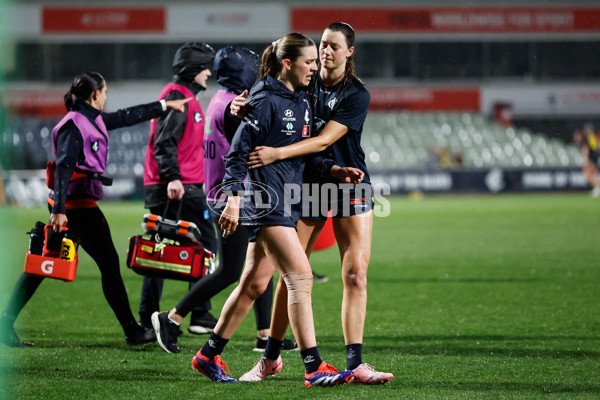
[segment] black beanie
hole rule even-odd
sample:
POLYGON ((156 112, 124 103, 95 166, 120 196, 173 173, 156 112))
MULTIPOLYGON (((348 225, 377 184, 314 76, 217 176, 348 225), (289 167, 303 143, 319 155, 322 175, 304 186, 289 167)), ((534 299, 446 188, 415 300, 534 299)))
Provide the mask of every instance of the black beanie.
POLYGON ((198 73, 205 69, 212 67, 215 54, 214 49, 208 44, 197 42, 189 42, 180 47, 176 52, 172 63, 173 74, 178 75, 183 81, 191 82, 198 73))

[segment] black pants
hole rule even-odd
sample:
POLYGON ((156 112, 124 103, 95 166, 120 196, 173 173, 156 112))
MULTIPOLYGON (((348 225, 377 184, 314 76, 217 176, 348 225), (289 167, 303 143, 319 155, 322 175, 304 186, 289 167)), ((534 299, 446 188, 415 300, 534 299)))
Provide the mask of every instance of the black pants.
MULTIPOLYGON (((248 234, 247 229, 243 226, 238 226, 235 233, 226 238, 222 238, 222 233, 217 224, 217 229, 221 244, 219 255, 219 266, 215 272, 196 282, 190 290, 182 299, 176 307, 178 314, 183 316, 187 315, 194 305, 207 300, 239 280, 244 266, 246 251, 248 244, 248 234)), ((273 282, 272 278, 266 290, 255 302, 254 307, 257 330, 269 329, 271 320, 271 310, 273 298, 273 282)))
MULTIPOLYGON (((218 250, 217 240, 215 234, 215 228, 204 196, 190 197, 186 196, 181 207, 181 211, 179 219, 195 223, 201 232, 202 242, 205 248, 216 254, 218 250)), ((165 279, 153 277, 144 277, 143 280, 139 312, 141 319, 147 317, 155 311, 160 311, 160 301, 162 294, 165 279)), ((165 212, 166 203, 150 208, 150 212, 168 219, 177 220, 177 213, 180 202, 173 200, 165 212)), ((211 309, 210 296, 193 304, 190 311, 199 316, 207 312, 211 309)), ((196 282, 190 282, 189 289, 192 289, 196 282)))
MULTIPOLYGON (((91 257, 96 263, 101 273, 101 279, 103 292, 106 299, 120 323, 124 328, 136 323, 129 304, 128 298, 120 272, 119 258, 113 242, 108 224, 100 208, 79 209, 67 210, 68 226, 70 232, 78 237, 81 246, 91 257)), ((16 283, 3 315, 14 321, 45 278, 41 276, 23 273, 19 278, 16 283)))

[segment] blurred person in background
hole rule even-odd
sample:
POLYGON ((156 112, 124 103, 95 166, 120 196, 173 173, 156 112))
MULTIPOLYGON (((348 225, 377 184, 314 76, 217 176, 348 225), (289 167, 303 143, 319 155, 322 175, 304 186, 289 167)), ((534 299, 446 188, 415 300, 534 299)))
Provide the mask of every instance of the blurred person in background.
POLYGON ((2 169, 0 166, 0 205, 2 205, 6 204, 6 196, 5 192, 4 183, 2 176, 2 169))
MULTIPOLYGON (((229 113, 227 107, 233 98, 255 83, 258 74, 259 56, 248 49, 240 46, 228 46, 217 51, 214 61, 213 73, 221 87, 212 98, 205 115, 204 158, 206 191, 212 217, 218 219, 228 198, 219 189, 225 173, 225 157, 229 150, 233 136, 226 133, 234 133, 241 121, 237 118, 225 118, 229 113), (225 128, 228 124, 232 126, 225 128)), ((219 266, 216 271, 198 281, 173 309, 167 312, 153 314, 152 321, 160 346, 169 353, 180 353, 177 341, 180 324, 196 303, 204 303, 239 279, 243 269, 248 243, 247 226, 239 226, 235 235, 223 237, 221 229, 217 225, 217 240, 219 240, 219 266)), ((254 307, 257 331, 256 352, 265 350, 271 320, 271 310, 273 299, 273 283, 272 278, 264 293, 255 300, 254 307)), ((286 339, 282 345, 282 350, 297 350, 297 345, 286 339)))
MULTIPOLYGON (((56 162, 53 190, 49 193, 48 202, 50 213, 49 224, 53 225, 55 233, 68 226, 70 236, 77 238, 81 246, 97 264, 101 274, 102 287, 105 297, 122 327, 128 344, 137 345, 155 341, 154 331, 138 325, 131 310, 126 291, 120 272, 119 260, 107 221, 96 202, 103 198, 103 183, 109 183, 101 174, 105 172, 109 142, 108 131, 132 125, 158 117, 168 110, 182 112, 189 98, 170 101, 160 101, 128 108, 109 113, 103 111, 107 96, 107 83, 98 72, 87 72, 76 77, 63 99, 68 113, 54 128, 52 134, 52 144, 56 162)), ((17 281, 0 320, 2 342, 12 347, 32 346, 32 343, 21 341, 14 330, 14 322, 45 277, 23 273, 17 281)))
MULTIPOLYGON (((338 194, 330 199, 319 199, 328 202, 328 209, 333 211, 333 226, 341 257, 343 286, 342 311, 342 325, 345 341, 347 363, 346 368, 354 372, 354 379, 358 382, 368 384, 384 383, 393 379, 393 374, 377 371, 371 365, 362 362, 362 344, 367 305, 367 271, 370 259, 373 216, 373 202, 371 185, 360 140, 370 100, 370 95, 363 83, 355 74, 354 55, 355 32, 351 26, 342 22, 334 22, 324 30, 319 47, 320 71, 311 82, 309 91, 312 98, 314 114, 313 135, 319 135, 292 145, 278 148, 259 146, 249 155, 249 168, 257 168, 276 162, 319 152, 323 152, 341 167, 354 167, 364 172, 363 185, 368 185, 371 196, 356 189, 338 189, 338 194), (341 210, 350 210, 345 215, 341 210)), ((327 215, 312 217, 314 211, 321 210, 321 205, 313 203, 308 215, 303 217, 298 224, 298 235, 308 257, 326 221, 327 215)), ((277 287, 269 340, 281 341, 288 325, 288 316, 286 312, 286 284, 280 277, 277 287)), ((266 353, 249 373, 254 381, 267 377, 261 364, 269 366, 276 362, 278 354, 274 352, 266 353)), ((231 110, 236 113, 244 101, 242 97, 234 99, 231 110)), ((305 183, 335 183, 331 180, 318 182, 305 176, 305 183)))
POLYGON ((587 180, 592 187, 591 195, 595 198, 600 197, 600 185, 598 179, 598 162, 600 154, 600 150, 597 145, 599 141, 593 126, 590 124, 585 124, 583 128, 581 143, 582 161, 582 171, 587 180))
MULTIPOLYGON (((204 167, 203 144, 206 120, 203 111, 196 97, 200 91, 206 90, 207 80, 211 75, 215 51, 210 45, 198 42, 190 42, 183 45, 176 51, 172 64, 173 80, 165 86, 159 95, 159 99, 172 100, 192 98, 186 105, 183 113, 168 112, 151 122, 144 171, 145 206, 152 213, 173 220, 181 219, 196 224, 201 233, 201 242, 205 248, 216 254, 218 249, 214 225, 211 219, 204 189, 204 167), (181 214, 177 216, 178 205, 174 202, 181 202, 181 214)), ((151 318, 153 313, 161 310, 159 305, 165 279, 144 276, 139 309, 140 322, 143 326, 153 328, 151 318)), ((192 333, 199 334, 210 333, 216 324, 216 319, 210 312, 211 306, 210 299, 194 305, 188 330, 192 333)), ((195 282, 190 282, 189 287, 192 288, 195 282)))

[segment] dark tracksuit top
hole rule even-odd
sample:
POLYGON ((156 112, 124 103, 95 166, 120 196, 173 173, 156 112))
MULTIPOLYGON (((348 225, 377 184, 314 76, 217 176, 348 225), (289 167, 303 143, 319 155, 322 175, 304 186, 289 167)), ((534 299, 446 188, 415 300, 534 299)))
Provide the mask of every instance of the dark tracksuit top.
POLYGON ((312 109, 309 98, 305 90, 293 92, 280 81, 268 75, 256 83, 251 90, 248 98, 249 104, 248 111, 237 130, 232 142, 229 154, 226 158, 226 171, 223 181, 223 189, 233 194, 243 195, 245 188, 247 195, 241 205, 239 224, 253 226, 274 225, 292 227, 296 227, 299 214, 286 212, 286 184, 301 185, 303 180, 304 160, 300 158, 277 161, 264 167, 248 170, 247 163, 249 153, 257 146, 281 147, 295 143, 309 137, 312 123, 312 109), (243 183, 247 174, 247 182, 243 183))

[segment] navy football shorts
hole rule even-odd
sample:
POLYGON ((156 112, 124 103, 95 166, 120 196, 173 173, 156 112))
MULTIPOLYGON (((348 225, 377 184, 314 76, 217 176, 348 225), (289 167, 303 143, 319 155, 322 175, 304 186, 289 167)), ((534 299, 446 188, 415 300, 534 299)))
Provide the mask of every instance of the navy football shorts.
POLYGON ((368 212, 374 208, 373 190, 371 184, 367 183, 362 183, 356 186, 345 184, 307 184, 303 186, 301 205, 302 212, 301 218, 326 221, 330 210, 333 218, 340 218, 363 214, 368 212))

